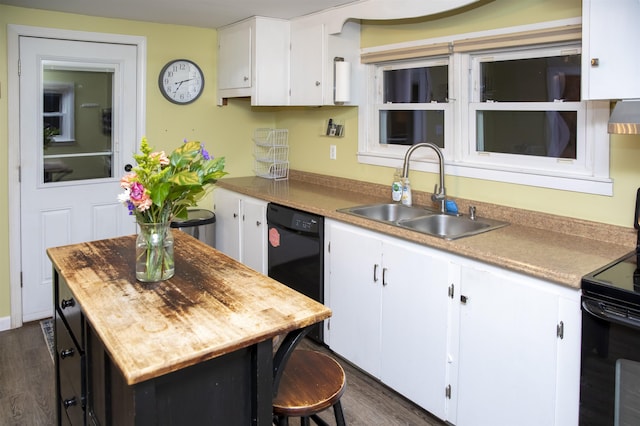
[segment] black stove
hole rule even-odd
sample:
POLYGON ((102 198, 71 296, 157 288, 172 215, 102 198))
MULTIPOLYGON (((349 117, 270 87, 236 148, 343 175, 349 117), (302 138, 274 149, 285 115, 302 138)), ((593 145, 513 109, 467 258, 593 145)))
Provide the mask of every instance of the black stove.
POLYGON ((626 425, 640 425, 640 268, 640 189, 637 190, 634 226, 639 231, 637 248, 632 252, 601 268, 583 277, 581 285, 582 293, 581 303, 582 307, 580 398, 579 426, 626 425))
POLYGON ((640 269, 638 268, 640 253, 634 251, 619 259, 589 274, 583 278, 581 287, 584 295, 589 296, 593 296, 611 301, 625 302, 640 307, 640 269))

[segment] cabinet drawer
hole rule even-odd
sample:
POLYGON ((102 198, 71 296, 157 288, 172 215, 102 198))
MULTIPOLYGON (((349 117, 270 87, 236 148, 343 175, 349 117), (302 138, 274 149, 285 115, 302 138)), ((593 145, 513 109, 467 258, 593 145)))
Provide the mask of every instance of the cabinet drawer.
POLYGON ((63 278, 59 277, 56 283, 56 308, 65 321, 68 325, 76 343, 78 344, 81 350, 84 350, 82 341, 84 340, 81 309, 75 298, 63 278))
POLYGON ((72 424, 82 424, 84 416, 83 401, 83 355, 76 345, 62 319, 56 315, 56 359, 59 372, 59 382, 60 395, 61 413, 66 413, 72 424))

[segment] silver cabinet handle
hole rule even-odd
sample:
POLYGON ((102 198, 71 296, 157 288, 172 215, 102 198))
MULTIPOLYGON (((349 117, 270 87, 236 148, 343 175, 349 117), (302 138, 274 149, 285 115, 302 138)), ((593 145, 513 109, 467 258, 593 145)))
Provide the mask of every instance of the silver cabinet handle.
POLYGON ((387 268, 383 268, 382 278, 382 282, 383 286, 386 286, 388 284, 386 280, 387 268))
POLYGON ((378 267, 380 265, 376 264, 374 265, 373 276, 373 281, 376 282, 378 281, 377 273, 378 267))

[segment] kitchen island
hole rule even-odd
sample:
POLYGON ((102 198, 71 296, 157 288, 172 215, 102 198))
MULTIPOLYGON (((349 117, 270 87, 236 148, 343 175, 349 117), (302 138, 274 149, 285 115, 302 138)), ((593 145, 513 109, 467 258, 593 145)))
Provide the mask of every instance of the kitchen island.
POLYGON ((182 232, 174 231, 176 275, 170 280, 146 285, 135 280, 134 251, 135 235, 47 249, 54 268, 56 334, 56 373, 59 404, 58 415, 60 424, 172 425, 180 424, 271 425, 272 375, 272 341, 274 337, 299 330, 329 317, 332 312, 328 308, 245 266, 182 232))

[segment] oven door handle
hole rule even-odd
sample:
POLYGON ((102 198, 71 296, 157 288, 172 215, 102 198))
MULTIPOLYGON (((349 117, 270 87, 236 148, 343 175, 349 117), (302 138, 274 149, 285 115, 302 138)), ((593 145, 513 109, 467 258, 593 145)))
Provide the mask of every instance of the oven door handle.
POLYGON ((640 320, 632 319, 626 316, 618 315, 606 310, 603 303, 592 300, 582 300, 582 309, 593 316, 602 320, 636 328, 640 328, 640 320))

